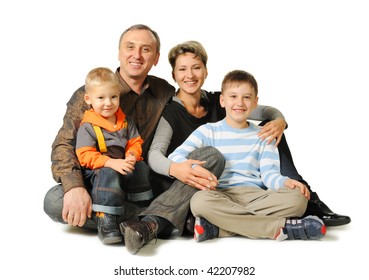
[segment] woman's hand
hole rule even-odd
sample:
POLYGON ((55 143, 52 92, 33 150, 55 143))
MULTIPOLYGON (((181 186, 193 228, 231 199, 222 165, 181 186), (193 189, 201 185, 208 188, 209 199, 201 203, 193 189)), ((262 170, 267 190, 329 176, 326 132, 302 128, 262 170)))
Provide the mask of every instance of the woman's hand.
POLYGON ((260 136, 262 140, 269 138, 267 142, 269 145, 276 138, 276 142, 275 146, 276 146, 280 143, 282 136, 287 124, 286 124, 285 120, 281 119, 278 119, 270 121, 263 126, 258 134, 258 136, 260 136))
POLYGON ((198 189, 203 190, 214 190, 218 184, 218 180, 217 180, 216 176, 206 169, 201 166, 206 162, 202 161, 189 159, 181 163, 172 163, 169 171, 169 175, 172 176, 186 184, 198 189), (197 165, 194 168, 193 165, 197 165))

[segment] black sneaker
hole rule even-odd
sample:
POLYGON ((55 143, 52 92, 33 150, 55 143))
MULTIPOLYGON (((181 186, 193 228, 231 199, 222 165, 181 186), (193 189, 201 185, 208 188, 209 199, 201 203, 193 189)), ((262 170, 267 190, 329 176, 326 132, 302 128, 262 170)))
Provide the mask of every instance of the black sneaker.
POLYGON ((115 215, 105 213, 101 212, 96 212, 94 217, 97 221, 95 222, 97 223, 98 235, 103 244, 110 244, 119 243, 123 241, 123 237, 120 232, 119 229, 117 221, 117 216, 115 215))
POLYGON ((317 240, 323 238, 326 232, 326 227, 321 219, 315 216, 308 216, 302 219, 287 219, 286 222, 285 227, 281 228, 276 237, 274 238, 278 241, 287 240, 285 239, 293 240, 297 239, 306 240, 317 240))
POLYGON ((195 220, 194 233, 194 237, 195 241, 200 242, 207 240, 213 239, 219 236, 219 228, 216 226, 212 224, 204 218, 198 217, 196 217, 195 220))
POLYGON ((187 217, 186 219, 186 223, 183 232, 183 236, 194 236, 194 234, 195 218, 191 212, 190 212, 187 217))

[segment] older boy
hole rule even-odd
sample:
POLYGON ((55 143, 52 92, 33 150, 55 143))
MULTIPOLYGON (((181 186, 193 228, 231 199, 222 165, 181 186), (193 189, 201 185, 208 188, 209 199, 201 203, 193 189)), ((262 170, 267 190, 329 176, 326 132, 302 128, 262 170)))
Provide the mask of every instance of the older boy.
POLYGON ((204 190, 195 193, 191 200, 191 210, 196 217, 195 228, 195 240, 202 241, 214 238, 235 235, 242 235, 251 238, 267 238, 280 240, 289 239, 319 239, 323 237, 326 229, 324 224, 318 217, 308 216, 302 219, 290 219, 290 217, 299 217, 304 214, 310 194, 308 188, 300 182, 281 175, 278 150, 273 143, 260 139, 258 135, 260 128, 248 122, 247 119, 252 111, 256 108, 258 100, 257 94, 258 90, 257 83, 253 76, 245 71, 236 70, 227 74, 222 83, 222 93, 220 97, 221 106, 226 109, 226 117, 221 121, 204 125, 195 130, 184 143, 175 150, 169 157, 172 161, 179 162, 185 161, 191 152, 201 147, 212 146, 218 149, 224 155, 226 162, 225 168, 219 179, 219 183, 216 190, 204 190))

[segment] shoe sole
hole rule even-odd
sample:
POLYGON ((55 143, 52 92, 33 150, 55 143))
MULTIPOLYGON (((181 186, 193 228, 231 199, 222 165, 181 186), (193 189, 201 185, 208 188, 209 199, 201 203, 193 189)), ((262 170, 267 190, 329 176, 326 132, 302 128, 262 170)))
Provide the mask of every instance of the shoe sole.
POLYGON ((142 248, 144 244, 141 244, 140 240, 139 242, 140 237, 137 233, 137 232, 133 230, 128 227, 126 228, 123 222, 119 226, 121 232, 124 237, 125 241, 125 245, 127 249, 131 254, 135 254, 142 248))
POLYGON ((118 237, 112 237, 106 238, 101 240, 103 244, 107 245, 112 244, 114 244, 123 242, 123 237, 116 236, 118 237))

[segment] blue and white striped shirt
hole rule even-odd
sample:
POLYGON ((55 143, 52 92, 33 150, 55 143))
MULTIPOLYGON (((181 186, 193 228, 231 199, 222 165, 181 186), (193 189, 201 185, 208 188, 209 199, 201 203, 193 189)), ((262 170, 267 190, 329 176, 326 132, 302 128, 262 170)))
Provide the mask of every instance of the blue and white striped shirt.
POLYGON ((237 186, 250 187, 250 186, 276 190, 284 186, 284 182, 288 177, 280 175, 280 165, 278 149, 274 147, 274 142, 268 145, 266 140, 262 141, 258 135, 257 135, 261 128, 251 123, 249 127, 244 129, 236 129, 229 126, 224 119, 215 123, 209 123, 201 126, 192 133, 183 144, 177 148, 167 157, 177 163, 187 160, 187 156, 193 151, 198 148, 206 146, 212 146, 218 149, 224 155, 226 162, 225 169, 219 179, 219 183, 218 188, 224 188, 237 186))

